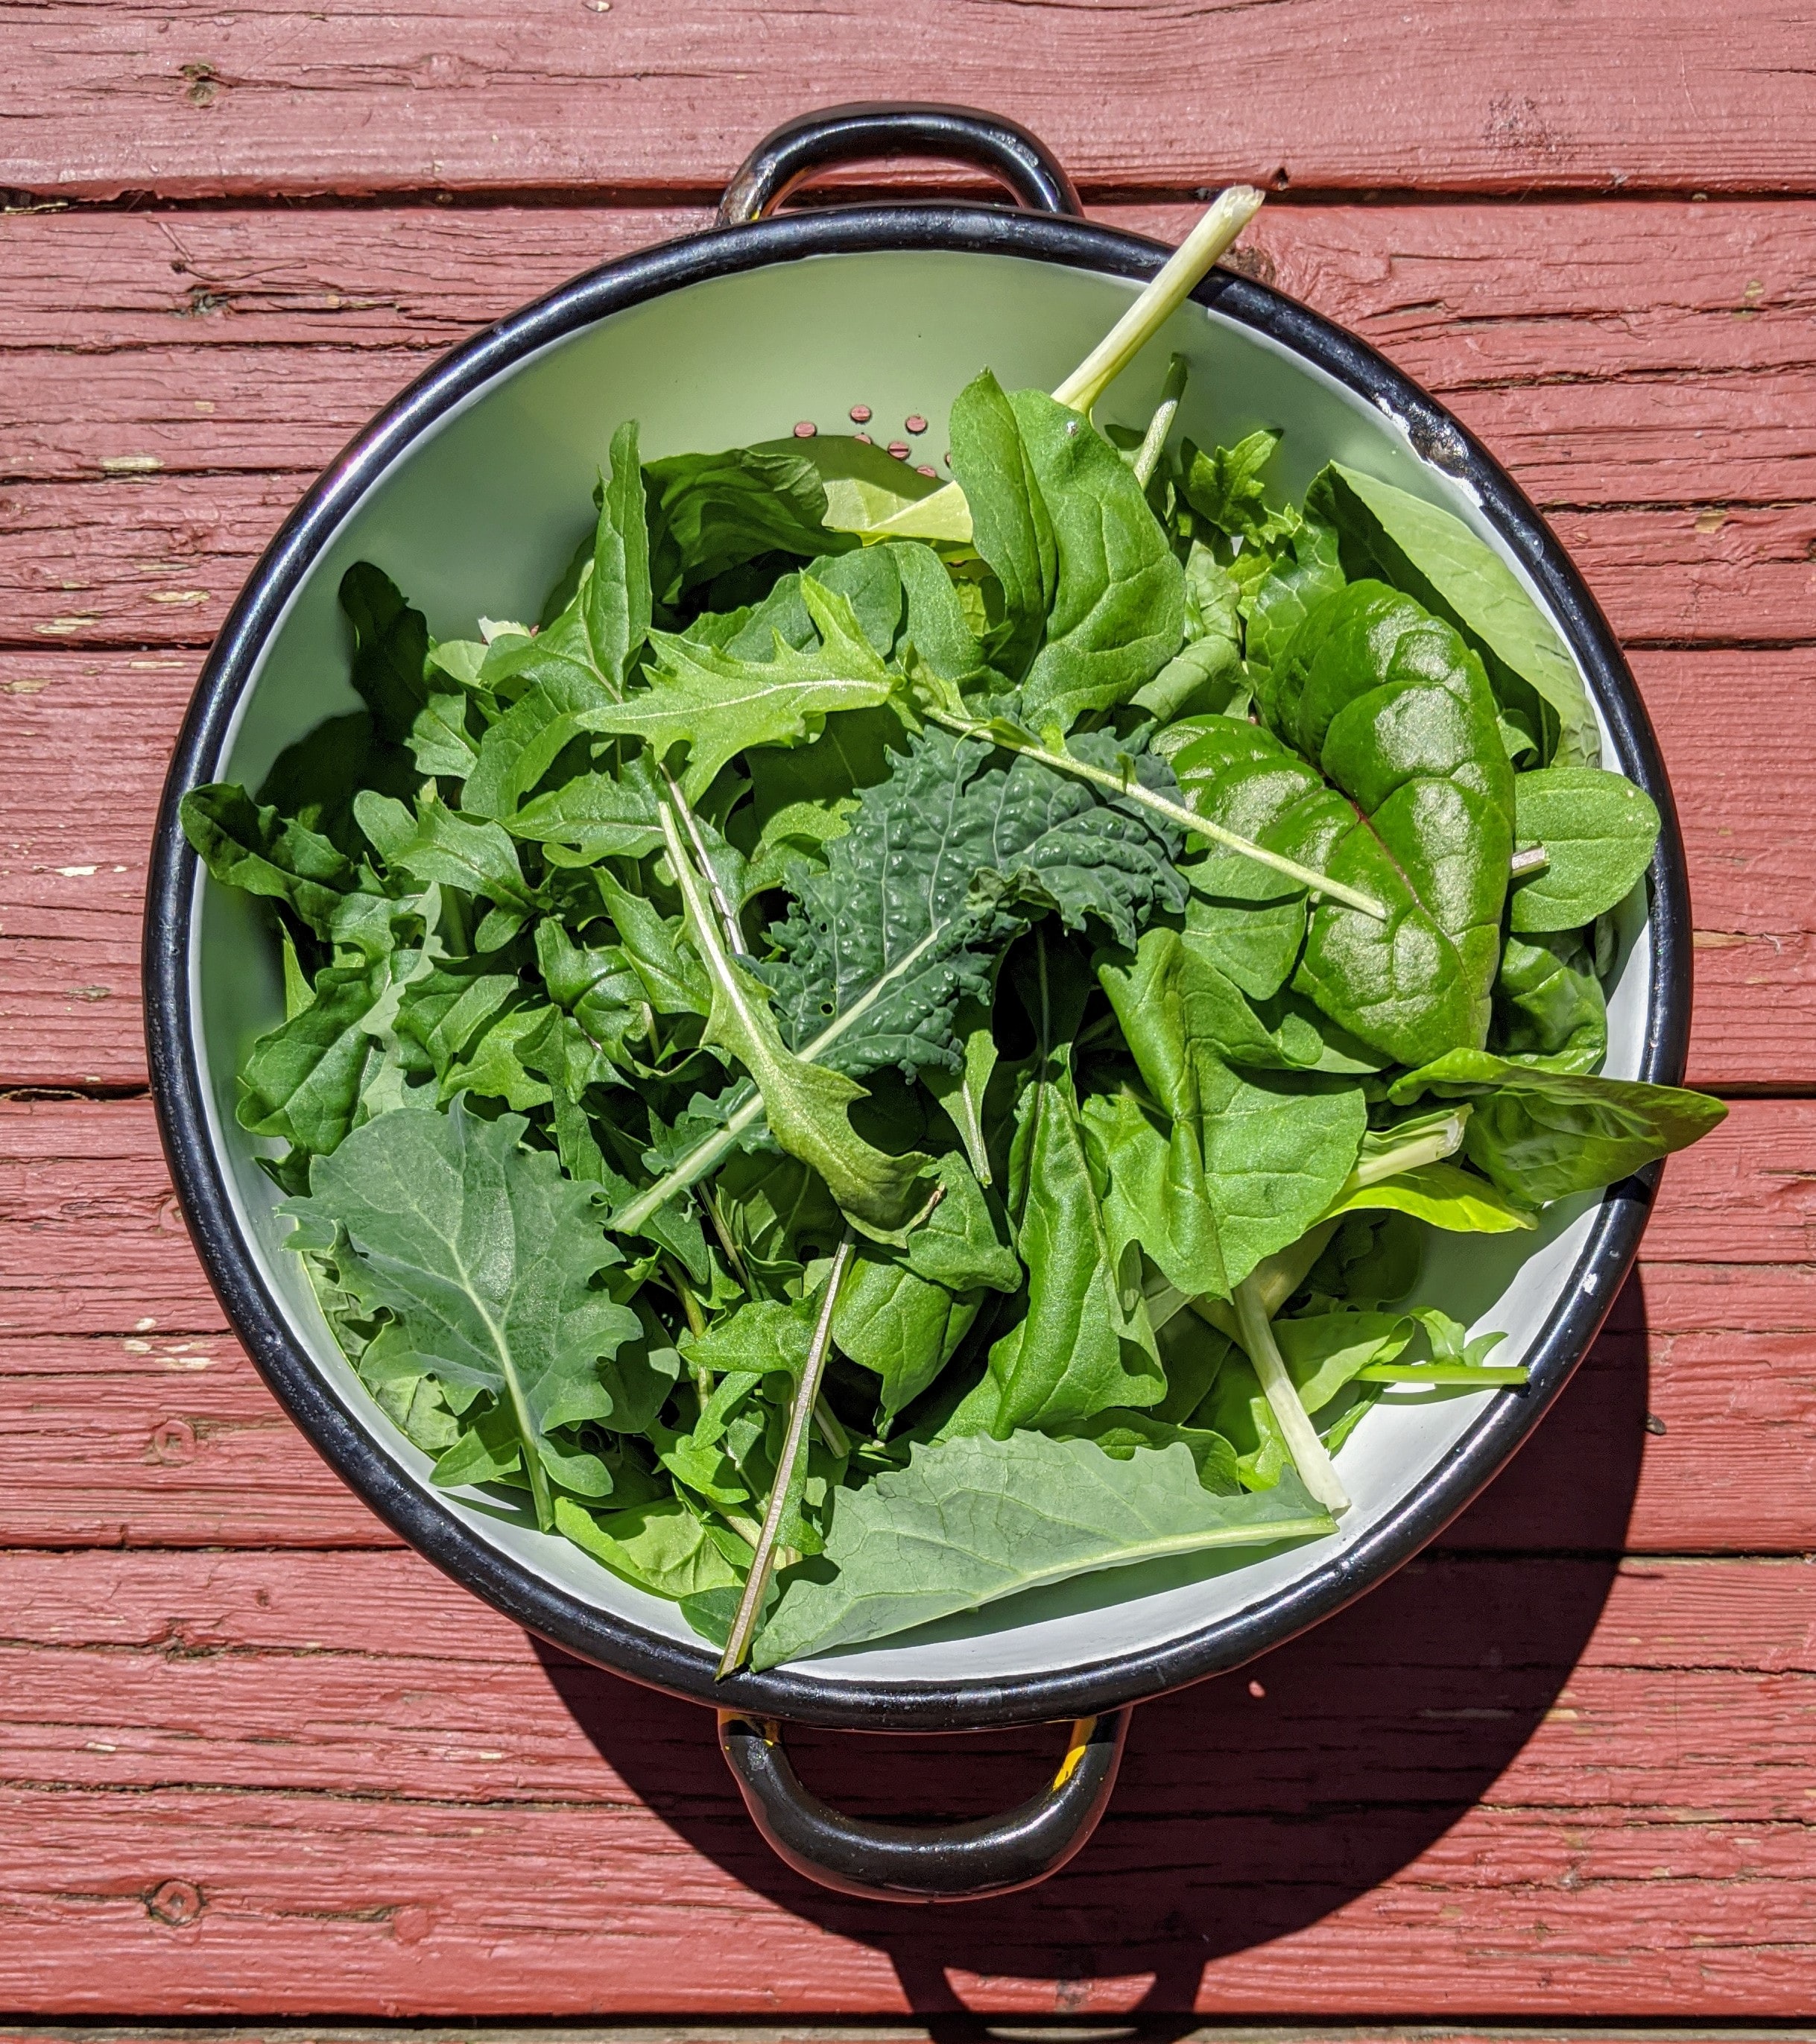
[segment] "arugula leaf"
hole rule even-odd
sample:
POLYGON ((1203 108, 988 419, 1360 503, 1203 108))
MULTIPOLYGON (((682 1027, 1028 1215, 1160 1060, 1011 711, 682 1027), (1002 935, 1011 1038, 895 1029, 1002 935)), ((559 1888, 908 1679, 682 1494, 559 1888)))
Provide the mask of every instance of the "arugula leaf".
POLYGON ((179 815, 183 832, 216 881, 290 906, 319 936, 325 936, 344 897, 355 886, 355 875, 347 859, 328 838, 268 807, 257 806, 239 786, 216 783, 193 789, 182 797, 179 815))
POLYGON ((1458 1051, 1395 1081, 1388 1097, 1396 1105, 1409 1105, 1429 1090, 1441 1098, 1467 1098, 1475 1103, 1464 1138, 1464 1153, 1495 1185, 1530 1206, 1615 1183, 1645 1165, 1700 1139, 1726 1116, 1722 1102, 1688 1089, 1539 1070, 1480 1051, 1458 1051))
POLYGON ((367 790, 358 796, 354 808, 362 828, 390 866, 407 874, 423 885, 439 884, 491 898, 496 905, 476 936, 479 949, 497 950, 522 927, 536 904, 524 882, 513 841, 495 822, 474 822, 450 810, 432 789, 422 794, 414 816, 401 801, 367 790))
POLYGON ((1515 932, 1527 934, 1576 929, 1617 905, 1640 880, 1649 863, 1661 827, 1657 809, 1642 788, 1619 774, 1586 766, 1555 766, 1519 774, 1515 780, 1516 833, 1520 845, 1542 844, 1549 858, 1545 868, 1516 884, 1511 893, 1510 924, 1515 932))
POLYGON ((785 1045, 768 1005, 768 990, 726 952, 670 813, 665 808, 663 819, 669 856, 684 895, 686 935, 705 973, 711 992, 705 1040, 726 1051, 741 1063, 758 1089, 769 1131, 782 1147, 818 1171, 853 1226, 871 1238, 901 1246, 908 1223, 923 1199, 920 1176, 927 1159, 918 1154, 889 1157, 857 1135, 847 1118, 850 1104, 866 1097, 863 1089, 839 1073, 797 1058, 785 1045))
POLYGON ((651 549, 643 474, 638 457, 638 428, 631 421, 618 426, 610 444, 609 474, 601 478, 599 517, 589 572, 584 574, 578 594, 579 617, 594 670, 615 694, 623 694, 651 624, 651 549))
POLYGON ((804 576, 800 594, 820 631, 820 644, 811 651, 797 651, 777 633, 772 659, 749 662, 673 634, 651 632, 655 657, 649 690, 579 715, 579 728, 643 738, 658 758, 685 744, 689 755, 681 786, 690 801, 699 800, 727 763, 751 747, 794 743, 819 732, 829 713, 881 706, 891 700, 899 685, 865 638, 848 600, 804 576))
POLYGON ((1187 440, 1181 450, 1181 487, 1193 510, 1227 537, 1265 544, 1274 537, 1283 523, 1282 515, 1267 506, 1262 475, 1278 448, 1281 435, 1264 429, 1250 433, 1231 446, 1216 449, 1208 455, 1187 440))
POLYGON ((1069 1577, 1161 1558, 1318 1536, 1335 1529, 1288 1474, 1265 1496, 1219 1496, 1205 1489, 1186 1446, 1139 1450, 1122 1460, 1091 1443, 1021 1432, 1006 1440, 974 1435, 915 1450, 908 1469, 881 1473, 861 1489, 839 1493, 823 1561, 788 1571, 782 1600, 758 1637, 751 1663, 758 1669, 889 1635, 1069 1577))
MULTIPOLYGON (((1168 828, 1138 806, 1020 756, 1004 762, 989 745, 930 728, 915 740, 889 778, 861 794, 848 831, 827 844, 825 870, 797 878, 797 904, 771 934, 779 955, 765 967, 791 1041, 800 1047, 836 1022, 847 1024, 818 1061, 856 1076, 894 1062, 909 1073, 928 1066, 958 1068, 953 1017, 960 999, 988 1000, 996 955, 1043 908, 1056 909, 1066 926, 1080 930, 1093 917, 1127 944, 1156 909, 1181 907, 1184 892, 1170 863, 1168 828)), ((1119 751, 1109 733, 1078 740, 1080 754, 1109 765, 1119 751)), ((1136 759, 1137 774, 1150 786, 1166 778, 1163 764, 1145 753, 1136 759)))
POLYGON ((302 1223, 344 1228, 354 1252, 340 1263, 340 1280, 367 1310, 392 1314, 385 1342, 391 1355, 410 1354, 439 1380, 490 1392, 509 1413, 543 1531, 555 1523, 545 1462, 551 1429, 578 1420, 609 1418, 614 1402, 599 1363, 641 1331, 636 1315, 593 1285, 594 1278, 622 1259, 593 1216, 591 1193, 564 1178, 554 1156, 521 1147, 526 1122, 509 1113, 489 1124, 469 1115, 458 1099, 445 1115, 408 1109, 386 1115, 350 1134, 333 1154, 315 1160, 309 1197, 286 1202, 282 1211, 302 1223))
POLYGON ((1601 758, 1599 735, 1585 686, 1572 659, 1557 634, 1499 555, 1449 513, 1350 467, 1331 463, 1308 492, 1307 509, 1329 518, 1342 533, 1351 574, 1378 574, 1459 630, 1484 662, 1503 705, 1530 721, 1534 698, 1543 705, 1542 723, 1556 734, 1544 751, 1567 766, 1595 766, 1601 758))
POLYGON ((1033 728, 1068 728, 1083 713, 1129 701, 1177 651, 1184 629, 1184 576, 1132 474, 1110 444, 1076 412, 1037 391, 1006 394, 987 371, 961 392, 950 415, 953 466, 969 506, 976 547, 1001 583, 1005 607, 1004 628, 991 649, 994 662, 1021 685, 1020 715, 1033 728))

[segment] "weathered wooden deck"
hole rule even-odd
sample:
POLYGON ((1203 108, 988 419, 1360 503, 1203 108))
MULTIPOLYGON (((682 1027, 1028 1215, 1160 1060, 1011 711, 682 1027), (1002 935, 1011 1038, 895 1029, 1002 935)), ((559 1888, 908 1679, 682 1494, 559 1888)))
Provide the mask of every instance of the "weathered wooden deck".
MULTIPOLYGON (((200 2018, 363 2034, 384 2019, 642 2019, 658 2026, 881 2023, 1124 2013, 1253 2025, 1652 2023, 1692 2034, 1816 2007, 1816 17, 1801 2, 1311 0, 1207 8, 1165 0, 748 5, 748 0, 412 0, 382 15, 340 5, 0 1, 0 2004, 8 2036, 102 2023, 163 2039, 200 2018), (1142 1709, 1112 1815, 1073 1869, 1028 1896, 935 1915, 844 1902, 795 1881, 754 1839, 700 1713, 539 1648, 397 1545, 294 1434, 228 1335, 175 1212, 147 1101, 135 965, 148 831, 167 753, 210 632, 312 472, 433 352, 582 267, 697 225, 735 161, 772 121, 812 105, 891 94, 974 102, 1024 119, 1062 152, 1099 217, 1176 236, 1201 187, 1245 176, 1276 190, 1242 259, 1380 345, 1480 431, 1554 519, 1630 648, 1672 770, 1691 858, 1698 938, 1693 1079, 1734 1100, 1724 1129, 1669 1169, 1641 1267, 1591 1360, 1529 1450, 1431 1554, 1342 1617, 1237 1677, 1142 1709)), ((1048 1738, 798 1743, 804 1773, 854 1808, 988 1808, 1048 1758, 1048 1738)))

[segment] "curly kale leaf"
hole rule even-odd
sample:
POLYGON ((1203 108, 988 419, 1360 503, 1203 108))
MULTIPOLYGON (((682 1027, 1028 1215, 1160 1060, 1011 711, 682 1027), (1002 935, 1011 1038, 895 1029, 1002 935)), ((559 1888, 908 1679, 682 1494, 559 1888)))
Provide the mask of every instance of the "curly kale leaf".
MULTIPOLYGON (((1166 824, 1141 808, 1022 756, 1012 758, 983 742, 930 728, 915 740, 891 778, 862 791, 848 832, 827 844, 825 869, 800 876, 797 902, 774 932, 781 955, 765 967, 789 1040, 798 1050, 837 1023, 847 1024, 816 1061, 854 1076, 895 1062, 910 1073, 927 1066, 957 1069, 953 1012, 961 997, 989 999, 996 956, 1044 909, 1075 930, 1095 920, 1117 943, 1130 947, 1155 910, 1182 909, 1186 889, 1172 862, 1179 844, 1166 824)), ((1110 733, 1079 737, 1072 749, 1096 764, 1110 765, 1119 748, 1110 733)), ((1171 774, 1159 759, 1143 753, 1134 763, 1142 784, 1172 791, 1171 774)))

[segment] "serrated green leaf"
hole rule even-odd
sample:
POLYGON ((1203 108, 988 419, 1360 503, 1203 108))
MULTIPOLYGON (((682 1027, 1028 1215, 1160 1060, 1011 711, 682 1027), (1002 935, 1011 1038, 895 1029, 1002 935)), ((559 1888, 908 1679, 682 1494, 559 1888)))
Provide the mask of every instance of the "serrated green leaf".
POLYGON ((369 1311, 387 1310, 394 1317, 393 1345, 439 1379, 486 1390, 509 1409, 528 1468, 539 1524, 555 1523, 541 1452, 550 1429, 582 1420, 609 1418, 614 1402, 599 1365, 641 1331, 636 1315, 593 1286, 597 1276, 622 1259, 594 1216, 591 1192, 563 1178, 554 1155, 521 1147, 526 1123, 509 1113, 489 1124, 470 1116, 457 1100, 446 1115, 408 1109, 386 1115, 350 1134, 332 1155, 317 1158, 309 1197, 288 1202, 282 1211, 300 1220, 336 1224, 346 1231, 354 1253, 341 1263, 341 1280, 369 1311))
POLYGON ((655 657, 647 689, 580 716, 580 728, 642 739, 658 758, 684 747, 689 756, 682 786, 690 801, 700 799, 724 765, 751 747, 796 743, 818 733, 830 713, 882 706, 900 686, 863 636, 847 600, 803 577, 801 594, 821 633, 818 647, 798 652, 777 635, 772 658, 749 662, 673 634, 651 634, 655 657))

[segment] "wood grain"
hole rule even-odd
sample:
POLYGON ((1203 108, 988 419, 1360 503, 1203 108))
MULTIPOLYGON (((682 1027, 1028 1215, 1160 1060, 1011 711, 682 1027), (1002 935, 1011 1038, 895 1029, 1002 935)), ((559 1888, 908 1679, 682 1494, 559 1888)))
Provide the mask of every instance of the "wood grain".
POLYGON ((881 97, 937 98, 982 106, 1027 122, 1089 186, 1180 191, 1234 178, 1307 189, 1797 190, 1816 190, 1816 144, 1806 46, 1795 7, 1757 0, 1717 13, 1676 0, 1636 11, 1619 0, 1476 9, 1415 0, 1360 7, 1328 0, 1198 11, 1139 0, 1034 10, 992 0, 933 0, 912 12, 822 1, 769 14, 725 0, 623 0, 600 13, 547 0, 444 9, 424 0, 377 13, 310 13, 295 0, 263 0, 225 17, 200 0, 91 10, 69 0, 9 1, 21 117, 0 153, 0 186, 66 198, 469 190, 716 193, 764 131, 806 106, 881 97))
MULTIPOLYGON (((138 979, 140 910, 150 830, 168 755, 199 663, 193 651, 87 654, 50 649, 0 655, 0 746, 34 764, 10 794, 0 848, 0 1084, 130 1085, 145 1078, 138 979)), ((1697 948, 1691 1082, 1728 1088, 1807 1087, 1816 1069, 1816 770, 1803 735, 1815 707, 1809 655, 1799 651, 1643 651, 1634 659, 1641 688, 1658 727, 1689 855, 1697 948), (1750 734, 1745 748, 1732 742, 1735 728, 1750 734)))
MULTIPOLYGON (((148 1101, 22 1098, 0 1101, 0 1335, 116 1335, 208 1332, 225 1324, 190 1248, 157 1139, 148 1101)), ((1795 1269, 1816 1254, 1816 1175, 1807 1166, 1816 1139, 1816 1100, 1737 1101, 1726 1121, 1695 1147, 1670 1160, 1645 1244, 1648 1263, 1735 1266, 1737 1283, 1757 1270, 1795 1269)))
MULTIPOLYGON (((409 209, 370 214, 356 236, 338 213, 33 216, 15 223, 20 271, 0 411, 6 481, 0 500, 0 636, 16 644, 155 647, 203 644, 302 485, 436 350, 589 263, 698 223, 698 214, 510 208, 478 213, 409 209)), ((1783 643, 1808 639, 1816 495, 1810 487, 1816 206, 1715 204, 1288 208, 1262 215, 1242 259, 1370 338, 1461 412, 1549 510, 1623 635, 1634 643, 1783 643)), ((1190 209, 1154 206, 1100 209, 1105 219, 1176 240, 1190 209)))
MULTIPOLYGON (((278 1409, 232 1339, 182 1234, 144 1102, 39 1101, 0 1107, 0 1429, 13 1447, 12 1477, 0 1497, 0 1546, 372 1546, 392 1538, 328 1471, 278 1409)), ((1447 1546, 1472 1550, 1805 1552, 1816 1545, 1816 1185, 1805 1166, 1816 1134, 1816 1103, 1741 1102, 1714 1136, 1669 1165, 1640 1269, 1565 1400, 1512 1467, 1444 1537, 1447 1546)))
MULTIPOLYGON (((403 2015, 443 2008, 451 1979, 474 2015, 619 2013, 655 2006, 705 2015, 1117 2009, 1391 2012, 1468 1973, 1477 2004, 1521 2015, 1618 2012, 1641 1993, 1655 2015, 1795 2014, 1810 1963, 1805 1755, 1816 1709, 1816 1649, 1804 1563, 1441 1560, 1415 1565, 1353 1611, 1230 1678, 1143 1709, 1111 1815, 1075 1867, 1030 1896, 938 1916, 849 1903, 805 1888, 766 1858, 712 1751, 708 1718, 537 1649, 406 1556, 82 1556, 0 1559, 9 1622, 1 1797, 17 1838, 0 1915, 36 1931, 0 1944, 0 1992, 48 2014, 114 2008, 125 1973, 140 2008, 192 2015, 352 2005, 403 2015), (1645 1984, 1607 1953, 1643 1951, 1645 1984)), ((834 1800, 865 1814, 982 1811, 1032 1785, 1050 1762, 1051 1732, 938 1742, 797 1738, 800 1765, 834 1800)))

